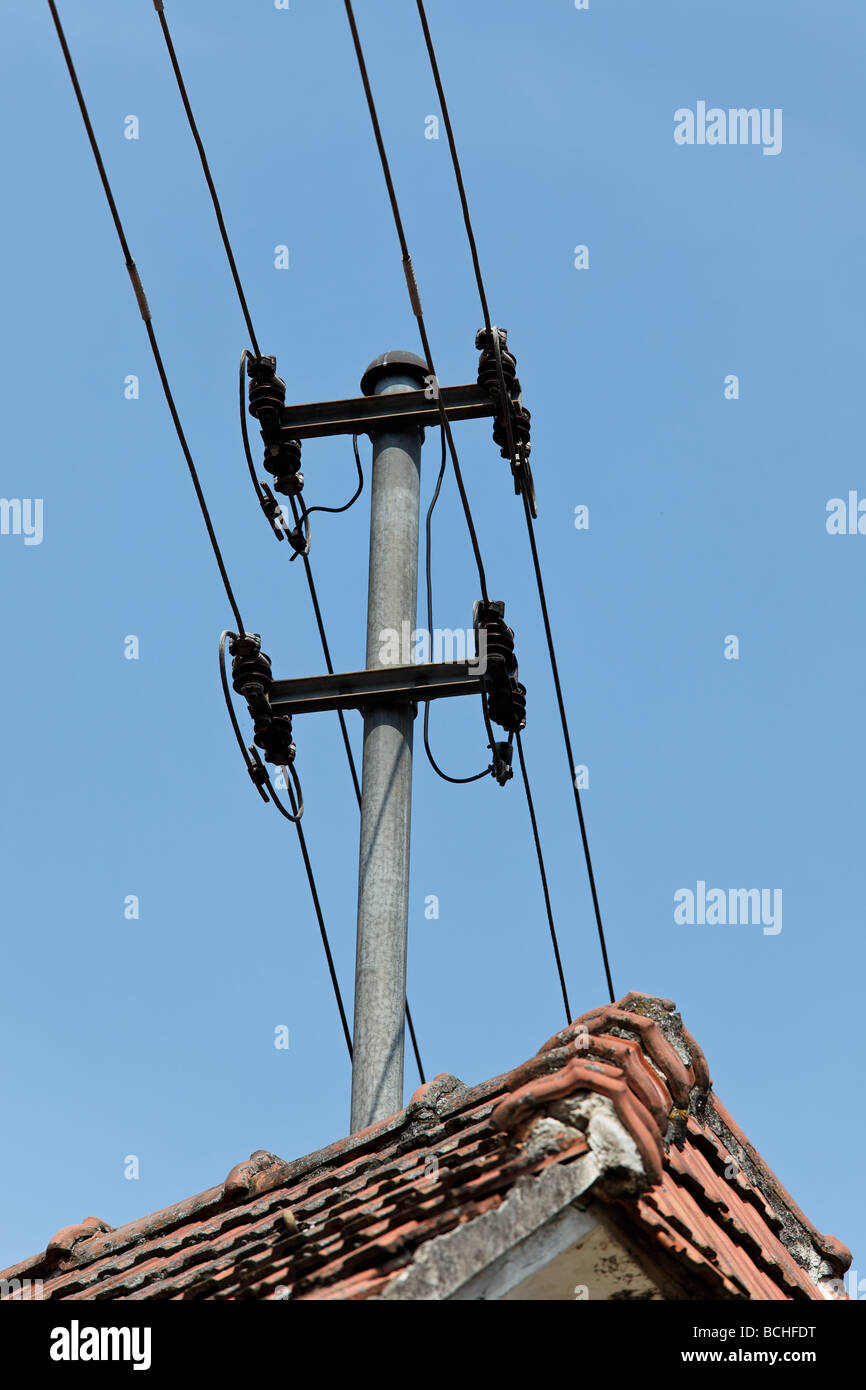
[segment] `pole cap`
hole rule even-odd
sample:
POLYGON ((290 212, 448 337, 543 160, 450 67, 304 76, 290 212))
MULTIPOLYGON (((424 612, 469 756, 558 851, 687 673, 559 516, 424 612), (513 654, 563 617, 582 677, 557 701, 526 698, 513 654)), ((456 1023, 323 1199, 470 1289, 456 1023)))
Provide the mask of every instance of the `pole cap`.
POLYGON ((386 375, 403 375, 417 378, 419 387, 424 387, 429 371, 426 362, 416 354, 406 350, 393 350, 377 357, 369 365, 362 376, 360 384, 363 395, 374 396, 376 386, 386 375))

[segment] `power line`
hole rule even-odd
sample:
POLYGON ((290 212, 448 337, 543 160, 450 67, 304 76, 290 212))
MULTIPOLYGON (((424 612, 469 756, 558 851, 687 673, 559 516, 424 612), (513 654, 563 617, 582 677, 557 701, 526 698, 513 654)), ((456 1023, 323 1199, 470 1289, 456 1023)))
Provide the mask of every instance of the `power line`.
MULTIPOLYGON (((323 945, 333 990, 349 1055, 351 1062, 353 1057, 352 1041, 314 875, 300 820, 303 802, 296 802, 286 768, 284 774, 293 816, 286 816, 295 823, 311 895, 323 945)), ((221 635, 219 653, 220 675, 224 698, 234 734, 249 772, 253 774, 255 766, 245 745, 231 698, 225 667, 224 653, 226 639, 232 635, 225 630, 221 635)), ((263 799, 268 799, 258 779, 254 775, 253 782, 263 799)), ((268 777, 267 784, 276 805, 278 803, 273 788, 268 777)))
MULTIPOLYGON (((615 996, 597 890, 580 794, 575 778, 575 767, 570 734, 563 698, 558 665, 535 538, 532 511, 526 488, 521 489, 527 528, 563 736, 587 869, 604 968, 611 1002, 615 1002, 615 996)), ((423 1, 415 0, 420 19, 445 127, 486 330, 493 333, 478 251, 470 214, 467 195, 443 83, 423 1)), ((505 409, 505 421, 512 467, 518 465, 509 411, 505 409)), ((507 401, 498 342, 495 341, 502 400, 507 401)))
MULTIPOLYGON (((220 573, 240 634, 246 631, 234 597, 195 467, 181 425, 158 348, 143 287, 132 257, 101 155, 74 65, 54 1, 48 0, 49 7, 106 197, 151 346, 162 386, 190 473, 220 573)), ((298 810, 291 784, 287 778, 287 787, 317 918, 343 1028, 351 1058, 352 1050, 346 1017, 305 839, 298 815, 298 810)))
MULTIPOLYGON (((399 243, 411 305, 416 317, 428 367, 434 382, 438 381, 435 371, 414 271, 372 91, 361 42, 350 0, 344 0, 356 55, 399 243)), ((436 396, 441 420, 443 439, 447 441, 475 555, 484 602, 488 601, 483 563, 449 423, 441 396, 437 390, 436 396)), ((551 929, 557 966, 567 1012, 568 1004, 552 913, 546 875, 526 768, 521 746, 518 737, 518 748, 541 876, 549 924, 551 929)), ((430 587, 430 523, 443 475, 442 467, 427 516, 427 570, 428 626, 432 626, 430 587)), ((424 736, 425 750, 432 766, 443 779, 452 782, 478 780, 484 773, 461 779, 450 777, 441 770, 435 762, 429 747, 428 732, 428 712, 425 711, 424 736)), ((483 304, 486 312, 486 301, 474 237, 470 234, 483 304)), ((492 751, 494 746, 494 738, 486 708, 483 715, 492 751)), ((468 219, 468 209, 461 174, 459 181, 468 219)))
POLYGON ((249 335, 256 357, 260 356, 258 344, 217 194, 212 178, 203 143, 200 137, 164 12, 164 0, 154 0, 154 6, 157 12, 184 108, 196 146, 218 223, 219 229, 249 335))
MULTIPOLYGON (((354 1060, 351 1036, 340 990, 312 867, 302 826, 296 822, 299 843, 327 962, 333 989, 338 1006, 343 1031, 350 1060, 354 1060)), ((294 807, 294 799, 292 791, 288 788, 290 799, 294 807)))
POLYGON ((419 15, 439 100, 447 136, 467 233, 476 281, 480 298, 485 328, 490 330, 491 322, 481 268, 479 255, 469 212, 468 201, 453 130, 435 50, 430 32, 425 9, 422 0, 416 0, 419 15))
POLYGON ((572 1017, 552 909, 546 873, 529 779, 523 749, 521 735, 517 732, 516 739, 518 754, 542 883, 548 922, 565 1010, 567 1023, 572 1022, 572 1017))
POLYGON ((561 724, 587 869, 603 962, 611 1003, 615 1002, 615 996, 594 872, 581 800, 576 781, 575 765, 552 634, 544 587, 541 574, 533 524, 529 512, 529 499, 523 494, 526 522, 543 619, 561 724))
POLYGON ((177 411, 153 327, 149 307, 140 276, 132 256, 104 165, 77 75, 54 1, 48 0, 49 7, 109 208, 153 355, 162 388, 189 472, 229 604, 240 631, 245 631, 240 613, 229 579, 195 466, 177 411))
MULTIPOLYGON (((197 127, 164 11, 163 0, 153 0, 155 6, 189 125, 197 148, 246 326, 257 358, 261 356, 250 313, 226 228, 217 192, 211 175, 204 145, 197 127)), ((334 670, 317 591, 308 555, 303 549, 297 552, 301 555, 327 670, 333 676, 334 670)), ((361 789, 344 715, 339 709, 338 718, 357 803, 361 806, 361 789)), ((268 509, 256 476, 251 454, 241 392, 241 418, 243 438, 247 462, 260 503, 268 515, 268 509)), ((417 1067, 422 1085, 426 1080, 408 999, 405 1003, 405 1015, 417 1067)), ((359 478, 358 489, 347 504, 340 508, 318 507, 309 510, 344 512, 357 500, 363 485, 363 475, 355 441, 355 455, 359 478)), ((332 958, 312 877, 310 882, 330 969, 332 958)), ((290 504, 298 533, 310 513, 302 506, 302 516, 298 513, 296 498, 292 494, 290 504)), ((309 876, 311 871, 299 821, 296 826, 309 876)), ((345 1016, 334 972, 331 968, 332 977, 345 1030, 345 1016)), ((246 356, 246 351, 241 358, 241 374, 246 356)))
MULTIPOLYGON (((542 848, 538 829, 530 783, 523 750, 520 733, 516 737, 519 760, 541 879, 547 918, 566 1015, 566 1022, 570 1023, 572 1018, 553 914, 542 848)), ((425 530, 426 588, 428 634, 433 630, 431 519, 439 496, 447 461, 443 432, 440 469, 426 516, 425 530)), ((479 780, 490 774, 490 767, 469 777, 453 777, 443 771, 436 762, 429 747, 428 728, 430 701, 425 703, 424 732, 424 744, 428 760, 436 773, 444 780, 451 783, 465 784, 479 780)), ((489 719, 485 719, 488 735, 492 739, 489 719)))
POLYGON ((425 324, 418 286, 406 238, 365 60, 351 0, 344 0, 357 61, 400 247, 404 272, 412 310, 416 318, 425 358, 435 391, 435 396, 442 426, 448 446, 459 494, 471 540, 483 601, 488 601, 485 571, 472 515, 463 480, 458 456, 446 410, 438 389, 438 381, 425 324))

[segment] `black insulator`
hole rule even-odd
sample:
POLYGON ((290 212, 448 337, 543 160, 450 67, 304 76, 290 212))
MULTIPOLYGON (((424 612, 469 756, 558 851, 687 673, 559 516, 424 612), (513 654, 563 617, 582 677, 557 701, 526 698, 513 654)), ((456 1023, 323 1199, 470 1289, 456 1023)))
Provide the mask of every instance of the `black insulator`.
POLYGON ((514 637, 513 630, 505 624, 504 617, 505 605, 501 600, 478 604, 476 615, 476 627, 483 629, 486 634, 487 660, 499 659, 505 662, 513 661, 516 670, 516 661, 514 657, 514 637))
MULTIPOLYGON (((527 459, 531 451, 530 434, 531 413, 527 408, 512 401, 510 413, 511 417, 511 435, 517 453, 527 459)), ((503 417, 499 416, 495 421, 493 431, 494 442, 500 446, 502 458, 510 458, 508 430, 503 417)))
MULTIPOLYGON (((478 373, 478 385, 492 399, 498 403, 501 392, 499 370, 493 336, 493 330, 481 329, 476 335, 475 345, 481 352, 478 373)), ((516 358, 507 348, 507 329, 498 329, 502 373, 509 399, 519 387, 516 381, 516 358)))
POLYGON ((274 484, 275 490, 283 495, 291 496, 300 494, 303 488, 304 482, 304 475, 300 472, 281 475, 275 478, 274 484))
POLYGON ((266 449, 265 466, 271 473, 276 474, 281 471, 285 473, 295 472, 299 468, 301 460, 301 441, 291 438, 281 432, 279 437, 273 441, 268 443, 266 449))
POLYGON ((269 657, 261 651, 259 635, 245 634, 242 639, 234 639, 230 645, 232 656, 232 684, 235 691, 242 695, 254 720, 271 718, 268 696, 272 681, 271 663, 269 657))
POLYGON ((264 448, 264 467, 273 475, 275 491, 288 496, 298 495, 303 487, 303 476, 300 472, 301 452, 300 441, 290 437, 288 430, 282 423, 285 407, 286 383, 275 374, 276 357, 247 358, 247 370, 250 378, 249 395, 249 412, 259 421, 264 448))
POLYGON ((526 688, 521 682, 515 681, 509 691, 508 702, 504 704, 503 713, 506 717, 495 721, 499 723, 510 732, 516 733, 522 731, 526 724, 526 688))
POLYGON ((301 442, 279 432, 275 437, 269 439, 263 429, 262 434, 265 444, 264 467, 274 476, 274 489, 284 495, 297 495, 303 488, 303 475, 300 471, 301 455, 301 442))
POLYGON ((284 766, 293 762, 296 752, 296 748, 292 740, 292 721, 289 715, 275 715, 271 719, 256 720, 254 743, 263 751, 266 761, 279 766, 284 766))
POLYGON ((259 650, 255 652, 239 653, 233 656, 232 669, 232 684, 235 691, 245 697, 249 687, 257 686, 262 696, 267 696, 272 682, 272 669, 269 657, 259 650))
POLYGON ((262 357, 257 359, 247 358, 247 368, 250 379, 249 394, 249 412, 259 421, 263 428, 279 427, 282 411, 285 404, 286 383, 276 375, 276 357, 262 357))
MULTIPOLYGON (((484 697, 488 718, 511 733, 520 732, 526 725, 526 690, 518 679, 518 665, 514 650, 514 632, 504 621, 505 604, 500 601, 482 601, 475 606, 475 630, 484 631, 486 644, 486 668, 484 678, 484 697)), ((482 656, 480 641, 477 652, 482 656)))
POLYGON ((520 732, 526 725, 526 712, 525 687, 518 681, 501 687, 491 684, 487 698, 488 715, 491 720, 510 732, 520 732))
POLYGON ((493 429, 493 441, 499 446, 502 457, 510 459, 516 495, 526 491, 534 517, 536 513, 533 487, 528 470, 528 460, 530 452, 530 412, 522 404, 520 397, 520 383, 516 375, 516 357, 506 348, 507 336, 506 330, 480 329, 476 336, 476 347, 481 349, 478 374, 478 385, 493 402, 495 410, 493 429), (494 339, 495 332, 499 338, 499 362, 494 339), (503 381, 505 386, 505 400, 502 391, 503 381))

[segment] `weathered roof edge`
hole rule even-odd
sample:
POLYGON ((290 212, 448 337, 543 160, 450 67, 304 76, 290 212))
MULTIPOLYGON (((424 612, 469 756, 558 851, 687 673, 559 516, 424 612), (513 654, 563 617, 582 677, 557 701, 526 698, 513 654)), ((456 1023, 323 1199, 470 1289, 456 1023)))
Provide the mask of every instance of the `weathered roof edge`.
POLYGON ((680 1141, 689 1113, 710 1129, 775 1216, 779 1242, 813 1282, 848 1268, 852 1255, 839 1240, 823 1234, 808 1220, 712 1092, 706 1060, 671 1002, 631 991, 614 1005, 590 1011, 546 1042, 535 1056, 517 1068, 471 1088, 445 1073, 416 1090, 405 1110, 289 1163, 262 1149, 232 1168, 223 1183, 116 1229, 93 1217, 57 1232, 44 1251, 1 1272, 5 1279, 47 1278, 79 1268, 174 1229, 203 1214, 213 1214, 326 1169, 337 1160, 374 1152, 388 1134, 411 1140, 454 1111, 489 1100, 493 1127, 524 1134, 552 1106, 582 1086, 607 1096, 637 1144, 650 1183, 659 1179, 667 1147, 680 1141))
POLYGON ((251 1199, 275 1187, 286 1185, 326 1167, 335 1159, 374 1149, 383 1136, 402 1131, 410 1134, 414 1125, 425 1130, 424 1115, 432 1111, 437 1117, 461 1105, 475 1103, 502 1089, 499 1077, 469 1088, 451 1074, 443 1073, 417 1089, 404 1109, 374 1124, 288 1163, 269 1151, 259 1150, 232 1168, 223 1183, 116 1228, 93 1216, 61 1229, 51 1239, 44 1250, 0 1271, 0 1277, 8 1279, 42 1278, 79 1267, 136 1244, 141 1239, 168 1232, 205 1213, 213 1214, 247 1196, 251 1199))

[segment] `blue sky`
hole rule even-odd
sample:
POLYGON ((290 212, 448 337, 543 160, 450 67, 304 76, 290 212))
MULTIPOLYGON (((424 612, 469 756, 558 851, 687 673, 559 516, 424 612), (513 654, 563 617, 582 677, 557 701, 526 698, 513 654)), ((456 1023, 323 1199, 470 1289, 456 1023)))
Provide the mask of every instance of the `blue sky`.
MULTIPOLYGON (((707 1055, 718 1094, 812 1221, 866 1255, 861 1193, 863 896, 864 536, 827 534, 827 501, 866 489, 862 456, 864 152, 860 96, 866 15, 858 0, 601 3, 431 0, 430 19, 451 101, 494 319, 507 326, 532 420, 539 540, 578 761, 590 768, 584 800, 617 995, 633 988, 674 999, 707 1055), (675 144, 674 112, 697 105, 782 109, 783 149, 675 144), (697 886, 782 889, 783 930, 674 923, 674 893, 697 886), (573 268, 577 244, 589 246, 589 269, 573 268), (589 530, 574 529, 576 506, 589 506, 589 530), (739 637, 739 660, 724 659, 727 636, 739 637)), ((347 1132, 350 1073, 294 832, 258 801, 243 771, 218 689, 217 636, 231 622, 45 5, 8 0, 0 95, 6 151, 3 497, 44 500, 42 544, 0 535, 6 642, 2 888, 4 935, 0 1263, 21 1259, 88 1214, 119 1225, 211 1185, 257 1147, 295 1158, 347 1132), (123 659, 126 636, 139 637, 140 660, 123 659), (124 919, 126 895, 140 897, 140 919, 124 919), (276 1026, 289 1027, 289 1051, 274 1050, 276 1026), (127 375, 140 377, 140 399, 124 399, 127 375)), ((341 3, 173 0, 166 8, 260 338, 297 401, 351 396, 375 354, 418 344, 341 3), (279 244, 290 247, 290 269, 274 269, 279 244)), ((324 669, 302 571, 272 539, 252 497, 238 438, 236 373, 244 328, 152 5, 68 0, 59 7, 242 611, 283 676, 324 669), (139 139, 124 139, 126 116, 138 116, 139 139)), ((416 758, 408 985, 426 1068, 476 1083, 525 1059, 561 1024, 561 1004, 519 782, 454 788, 416 758), (439 896, 439 920, 424 918, 426 895, 439 896)), ((526 742, 574 1013, 605 1003, 605 988, 519 504, 485 421, 456 432, 493 598, 505 598, 529 701, 526 742)), ((438 112, 414 7, 363 0, 356 6, 442 381, 472 380, 480 315, 444 140, 425 140, 425 117, 438 112)), ((358 817, 335 719, 317 714, 295 723, 308 838, 346 999, 352 998, 358 817)), ((312 558, 337 669, 363 664, 367 497, 344 517, 316 517, 312 558)), ((467 627, 478 585, 452 477, 447 478, 434 529, 435 623, 467 627)), ((476 704, 434 708, 433 748, 451 771, 476 771, 485 751, 476 704)), ((304 447, 307 502, 341 503, 354 486, 350 443, 337 438, 304 447)), ((421 476, 425 506, 439 460, 431 437, 421 476)))

